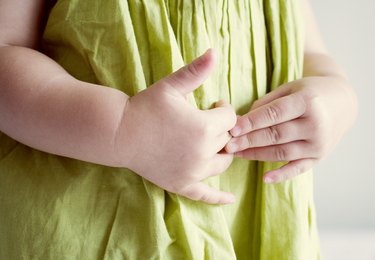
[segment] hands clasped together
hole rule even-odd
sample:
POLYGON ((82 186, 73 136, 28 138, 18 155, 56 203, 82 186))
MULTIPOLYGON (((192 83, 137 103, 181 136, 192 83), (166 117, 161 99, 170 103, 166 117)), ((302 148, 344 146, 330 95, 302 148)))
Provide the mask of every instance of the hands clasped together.
POLYGON ((203 111, 192 106, 187 100, 187 95, 202 84, 214 68, 215 58, 213 51, 209 50, 203 55, 179 70, 129 99, 117 136, 119 144, 127 144, 117 148, 121 161, 126 160, 126 165, 133 171, 162 188, 188 198, 214 204, 225 204, 234 202, 233 194, 211 188, 202 182, 206 178, 221 174, 230 166, 234 155, 250 160, 271 161, 290 161, 286 165, 279 169, 266 173, 264 177, 265 182, 273 183, 288 179, 309 169, 318 161, 326 156, 339 140, 348 124, 341 115, 346 96, 339 93, 342 83, 339 78, 319 77, 309 77, 286 84, 256 101, 248 113, 237 118, 234 109, 227 103, 220 100, 213 109, 203 111))

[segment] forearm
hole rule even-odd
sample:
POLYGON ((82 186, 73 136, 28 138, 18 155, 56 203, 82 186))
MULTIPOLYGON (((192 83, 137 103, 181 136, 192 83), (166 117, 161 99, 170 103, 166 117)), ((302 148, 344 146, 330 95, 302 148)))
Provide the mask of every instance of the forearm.
POLYGON ((356 116, 358 108, 356 95, 346 75, 342 69, 330 55, 325 45, 309 0, 302 0, 303 8, 303 13, 305 20, 305 26, 306 30, 304 51, 305 49, 304 60, 304 64, 303 77, 308 78, 314 82, 314 84, 320 84, 317 81, 324 79, 326 83, 324 90, 325 92, 329 92, 337 99, 345 104, 346 111, 341 110, 340 113, 344 113, 347 118, 348 126, 352 124, 356 116))
POLYGON ((348 79, 347 78, 341 67, 340 67, 328 53, 324 52, 305 52, 304 57, 304 66, 303 75, 304 77, 315 76, 325 76, 340 77, 344 79, 348 79))
POLYGON ((358 111, 358 103, 356 94, 353 88, 346 75, 342 69, 327 52, 306 52, 304 59, 304 66, 303 77, 317 77, 317 79, 323 77, 327 79, 326 91, 332 92, 335 97, 344 101, 346 111, 340 111, 344 113, 348 123, 347 127, 351 126, 355 119, 357 115, 358 111))
POLYGON ((72 77, 55 62, 39 52, 30 49, 18 47, 0 47, 0 54, 0 130, 20 142, 32 147, 46 152, 91 162, 113 166, 123 166, 117 159, 114 147, 117 129, 122 117, 128 98, 125 94, 117 90, 79 81, 72 77))

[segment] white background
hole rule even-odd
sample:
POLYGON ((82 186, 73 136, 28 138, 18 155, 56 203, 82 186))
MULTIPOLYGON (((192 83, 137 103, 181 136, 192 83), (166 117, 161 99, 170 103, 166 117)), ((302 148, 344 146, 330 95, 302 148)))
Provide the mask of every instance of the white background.
POLYGON ((375 259, 375 137, 375 88, 374 84, 375 72, 375 0, 310 0, 327 46, 333 56, 345 69, 358 94, 360 110, 356 124, 344 138, 330 157, 319 164, 315 169, 315 198, 322 244, 323 259, 351 259, 362 260, 375 259))
POLYGON ((375 72, 375 0, 369 0, 311 0, 321 30, 328 48, 337 61, 343 66, 351 80, 358 94, 360 110, 356 124, 344 138, 330 157, 318 165, 315 172, 315 194, 320 226, 339 227, 368 228, 375 228, 375 88, 374 84, 375 72))

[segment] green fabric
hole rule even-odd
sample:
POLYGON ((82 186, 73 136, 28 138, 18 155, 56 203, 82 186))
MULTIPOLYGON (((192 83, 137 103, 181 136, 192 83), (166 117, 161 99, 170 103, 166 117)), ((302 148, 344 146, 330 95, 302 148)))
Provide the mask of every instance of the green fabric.
MULTIPOLYGON (((27 147, 0 133, 0 259, 227 259, 298 260, 319 259, 319 253, 312 190, 312 172, 307 173, 290 181, 275 185, 267 185, 262 182, 262 173, 281 165, 236 159, 225 174, 208 179, 207 183, 220 189, 233 192, 237 197, 237 203, 227 206, 214 206, 192 201, 166 192, 127 169, 110 168, 48 154, 27 147)), ((59 0, 51 11, 44 37, 44 51, 78 79, 120 89, 129 95, 133 95, 194 59, 211 46, 219 53, 218 66, 213 74, 191 97, 192 103, 203 109, 210 108, 216 100, 225 99, 231 102, 238 114, 245 114, 253 101, 281 84, 301 77, 303 61, 303 32, 299 0, 127 0, 59 0)))

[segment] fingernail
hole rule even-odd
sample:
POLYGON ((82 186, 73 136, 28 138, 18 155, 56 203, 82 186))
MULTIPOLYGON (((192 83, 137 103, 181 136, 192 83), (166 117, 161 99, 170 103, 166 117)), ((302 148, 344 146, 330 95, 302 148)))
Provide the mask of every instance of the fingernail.
POLYGON ((241 133, 241 131, 240 127, 236 126, 230 131, 230 132, 232 136, 236 137, 237 136, 241 133))

